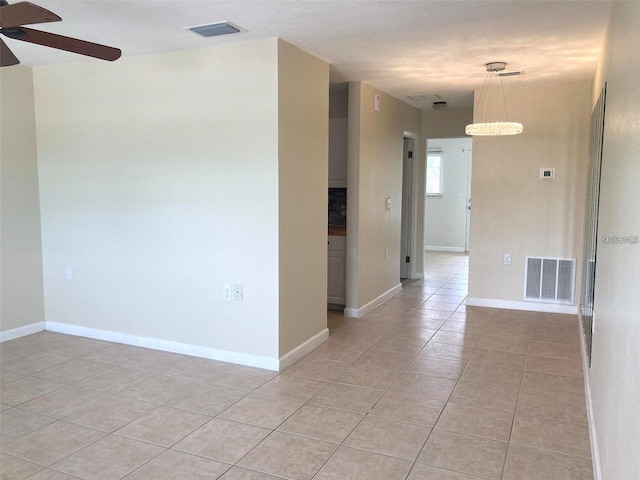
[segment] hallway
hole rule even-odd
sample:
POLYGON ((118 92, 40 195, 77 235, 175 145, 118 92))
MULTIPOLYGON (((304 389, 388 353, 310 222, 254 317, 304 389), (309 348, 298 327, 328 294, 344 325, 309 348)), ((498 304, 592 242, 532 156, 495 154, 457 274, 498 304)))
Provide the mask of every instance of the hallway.
POLYGON ((62 480, 83 479, 173 479, 274 480, 278 479, 351 480, 590 480, 592 473, 577 320, 571 316, 465 307, 468 261, 465 254, 428 253, 425 280, 405 282, 402 292, 361 319, 347 319, 330 312, 330 337, 327 342, 282 373, 82 338, 44 332, 2 344, 2 479, 62 480))
MULTIPOLYGON (((334 330, 328 343, 309 356, 316 359, 347 362, 360 355, 336 377, 307 373, 312 378, 345 382, 344 378, 361 387, 386 390, 366 415, 386 419, 388 424, 376 419, 377 435, 373 426, 367 433, 368 440, 356 447, 392 456, 392 445, 409 447, 408 437, 398 422, 422 426, 428 430, 428 438, 420 450, 409 479, 452 479, 469 480, 477 478, 530 480, 593 479, 583 380, 578 322, 574 316, 468 307, 463 304, 467 291, 468 255, 428 251, 425 260, 425 280, 404 282, 402 292, 359 321, 333 319, 334 330)), ((302 360, 310 370, 313 361, 302 360)), ((297 374, 295 365, 289 373, 297 374)))

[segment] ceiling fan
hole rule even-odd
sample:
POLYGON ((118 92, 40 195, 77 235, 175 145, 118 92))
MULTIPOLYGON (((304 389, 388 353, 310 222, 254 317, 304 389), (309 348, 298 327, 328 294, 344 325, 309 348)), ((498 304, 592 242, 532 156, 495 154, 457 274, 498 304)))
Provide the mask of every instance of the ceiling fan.
MULTIPOLYGON (((119 49, 90 42, 60 35, 32 29, 22 26, 32 24, 62 21, 60 17, 45 9, 29 2, 22 2, 10 5, 6 0, 0 0, 0 33, 11 39, 37 44, 109 61, 113 61, 121 57, 121 50, 119 49)), ((0 40, 0 67, 15 65, 21 63, 1 38, 0 40)))

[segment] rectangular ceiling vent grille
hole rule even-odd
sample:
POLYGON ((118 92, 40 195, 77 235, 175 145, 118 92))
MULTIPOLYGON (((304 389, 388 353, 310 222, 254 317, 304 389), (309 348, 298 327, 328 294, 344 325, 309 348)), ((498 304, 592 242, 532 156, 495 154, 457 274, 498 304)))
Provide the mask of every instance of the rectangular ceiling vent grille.
POLYGON ((570 304, 574 304, 575 268, 575 259, 547 258, 527 256, 526 258, 525 273, 524 300, 549 303, 570 304))
POLYGON ((190 27, 185 27, 195 33, 204 37, 208 37, 224 35, 243 32, 246 31, 241 28, 227 21, 226 21, 190 27))
POLYGON ((406 98, 408 98, 413 101, 432 101, 430 102, 442 100, 441 96, 437 94, 426 94, 424 95, 411 95, 406 98))

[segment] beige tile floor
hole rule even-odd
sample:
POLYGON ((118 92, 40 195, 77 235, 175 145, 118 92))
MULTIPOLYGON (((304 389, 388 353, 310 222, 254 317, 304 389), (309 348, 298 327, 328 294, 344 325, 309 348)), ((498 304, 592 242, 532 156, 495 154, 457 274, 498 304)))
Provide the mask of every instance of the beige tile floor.
POLYGON ((348 319, 335 312, 329 312, 330 338, 325 344, 282 373, 47 332, 7 342, 1 345, 1 478, 42 480, 89 479, 201 479, 244 480, 304 479, 375 480, 590 480, 592 472, 577 320, 569 316, 465 307, 467 287, 467 256, 431 253, 427 258, 427 275, 424 280, 407 282, 400 293, 362 319, 348 319))

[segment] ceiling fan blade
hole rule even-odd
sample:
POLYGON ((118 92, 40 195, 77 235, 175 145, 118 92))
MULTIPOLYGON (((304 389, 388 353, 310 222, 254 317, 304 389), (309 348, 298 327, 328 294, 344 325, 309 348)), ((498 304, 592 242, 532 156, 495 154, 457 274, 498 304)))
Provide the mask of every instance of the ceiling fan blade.
POLYGON ((28 2, 22 2, 16 4, 0 6, 0 28, 7 28, 16 27, 21 25, 61 21, 61 18, 53 13, 43 8, 28 2))
POLYGON ((16 56, 13 53, 2 39, 0 39, 0 67, 15 65, 20 63, 16 56))
POLYGON ((109 61, 113 61, 121 57, 121 50, 116 48, 64 36, 23 27, 19 27, 13 31, 4 31, 3 33, 10 38, 18 40, 41 45, 83 55, 109 61))

